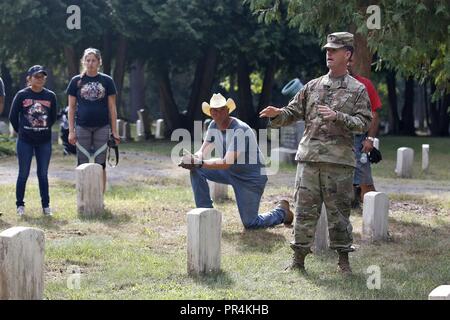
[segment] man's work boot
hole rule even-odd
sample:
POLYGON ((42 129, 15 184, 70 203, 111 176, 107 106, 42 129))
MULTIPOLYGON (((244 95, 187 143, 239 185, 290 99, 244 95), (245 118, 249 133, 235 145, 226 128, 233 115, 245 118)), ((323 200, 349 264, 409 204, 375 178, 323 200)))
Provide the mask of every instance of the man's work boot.
POLYGON ((364 200, 364 196, 367 192, 376 191, 374 185, 369 185, 361 184, 360 187, 360 201, 363 202, 364 200))
POLYGON ((352 201, 352 205, 351 205, 353 209, 356 209, 360 207, 361 189, 362 188, 358 185, 353 185, 354 196, 352 201))
POLYGON ((307 255, 311 253, 311 248, 305 248, 299 247, 291 243, 291 249, 295 251, 292 255, 292 259, 291 264, 286 267, 285 269, 286 271, 297 270, 306 273, 305 266, 305 259, 307 255))
POLYGON ((286 200, 280 200, 277 207, 283 209, 285 213, 285 217, 283 222, 286 227, 291 226, 294 218, 294 215, 290 208, 289 202, 286 200))
POLYGON ((297 270, 303 272, 301 273, 306 273, 305 266, 305 259, 307 255, 311 252, 309 248, 306 248, 303 250, 294 249, 293 257, 291 262, 285 269, 286 271, 290 271, 297 270))
POLYGON ((349 261, 348 252, 338 252, 339 258, 338 267, 339 265, 340 272, 344 274, 345 275, 351 275, 352 273, 352 272, 349 261))

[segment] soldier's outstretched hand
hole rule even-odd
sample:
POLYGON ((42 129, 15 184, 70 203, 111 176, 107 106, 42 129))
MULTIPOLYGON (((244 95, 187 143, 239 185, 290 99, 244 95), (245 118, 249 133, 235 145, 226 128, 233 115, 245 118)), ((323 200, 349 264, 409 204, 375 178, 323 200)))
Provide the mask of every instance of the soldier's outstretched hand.
POLYGON ((281 109, 272 106, 268 106, 260 112, 259 117, 261 118, 266 117, 273 118, 277 116, 281 113, 281 109))

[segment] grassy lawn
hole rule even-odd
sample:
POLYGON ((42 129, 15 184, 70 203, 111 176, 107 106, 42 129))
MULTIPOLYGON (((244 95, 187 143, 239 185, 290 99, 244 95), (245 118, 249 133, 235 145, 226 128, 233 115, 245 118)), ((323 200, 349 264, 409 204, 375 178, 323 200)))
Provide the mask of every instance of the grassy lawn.
MULTIPOLYGON (((408 147, 414 149, 414 155, 413 174, 411 179, 426 180, 442 180, 446 181, 450 180, 450 138, 416 137, 405 137, 383 136, 379 138, 380 140, 380 150, 382 154, 383 160, 377 164, 372 164, 372 170, 373 176, 380 178, 387 178, 396 179, 397 177, 394 171, 396 165, 397 149, 401 147, 408 147), (430 144, 429 161, 429 169, 426 173, 421 170, 422 161, 422 144, 430 144)), ((295 172, 296 167, 292 165, 282 164, 280 167, 282 171, 291 172, 295 172)))
MULTIPOLYGON (((20 219, 15 215, 14 184, 0 184, 0 211, 4 212, 0 220, 0 231, 16 225, 38 227, 46 232, 45 299, 425 299, 436 286, 449 283, 450 263, 450 195, 390 195, 391 207, 389 221, 390 241, 380 243, 368 244, 361 241, 362 217, 356 211, 352 216, 355 244, 360 248, 350 256, 354 275, 346 278, 336 272, 337 257, 333 251, 322 255, 309 255, 306 262, 309 274, 305 276, 294 272, 283 272, 292 254, 288 244, 292 237, 292 229, 279 226, 268 230, 244 231, 231 192, 231 199, 215 206, 223 213, 222 240, 222 273, 201 277, 189 277, 186 272, 186 214, 194 205, 187 174, 185 179, 170 176, 137 180, 126 184, 112 185, 105 197, 106 210, 103 217, 92 220, 79 219, 76 212, 75 181, 51 180, 52 205, 56 213, 52 218, 44 218, 41 213, 37 180, 30 181, 27 186, 27 217, 20 219), (373 265, 379 266, 381 273, 381 290, 367 289, 367 268, 373 265), (81 268, 80 289, 68 289, 67 282, 73 265, 81 268)), ((399 138, 383 137, 380 142, 384 160, 374 168, 375 176, 394 179, 395 151, 387 151, 404 145, 415 148, 417 162, 420 158, 421 143, 430 143, 430 173, 422 176, 417 169, 415 179, 447 180, 449 176, 449 139, 399 138)), ((141 152, 150 155, 168 154, 175 143, 153 141, 149 143, 132 143, 121 146, 121 150, 141 152)), ((270 183, 262 199, 261 211, 269 211, 278 197, 292 196, 290 187, 270 183)), ((56 156, 54 160, 71 170, 72 162, 56 156)), ((281 166, 281 173, 295 172, 293 166, 281 166)))
POLYGON ((15 154, 15 144, 13 140, 9 139, 10 138, 6 135, 0 135, 0 159, 3 157, 11 156, 15 154))
POLYGON ((396 178, 394 171, 396 164, 396 159, 397 149, 401 147, 408 147, 414 149, 414 157, 413 174, 412 179, 435 180, 450 180, 450 138, 412 137, 380 137, 380 150, 384 159, 378 164, 372 166, 374 176, 385 178, 396 178), (430 163, 428 172, 423 172, 421 168, 422 162, 422 144, 430 144, 429 164, 430 163))

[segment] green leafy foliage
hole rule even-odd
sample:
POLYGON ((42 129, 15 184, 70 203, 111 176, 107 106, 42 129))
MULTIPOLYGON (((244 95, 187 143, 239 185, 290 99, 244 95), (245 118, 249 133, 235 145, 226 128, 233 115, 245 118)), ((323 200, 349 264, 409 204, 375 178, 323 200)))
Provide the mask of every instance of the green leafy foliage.
POLYGON ((324 0, 317 1, 309 0, 294 0, 290 1, 276 0, 248 0, 250 7, 254 13, 259 15, 265 22, 278 21, 287 21, 291 27, 295 27, 302 31, 312 31, 322 38, 331 31, 342 30, 349 30, 352 26, 356 26, 356 30, 367 37, 369 46, 376 53, 386 66, 396 70, 406 77, 413 76, 418 80, 432 79, 440 92, 450 92, 450 34, 449 30, 450 22, 450 2, 443 0, 431 1, 423 0, 419 1, 385 0, 375 1, 381 12, 381 29, 368 30, 366 23, 367 16, 366 11, 367 6, 373 4, 366 1, 346 1, 338 4, 334 1, 324 0), (282 14, 283 3, 288 8, 286 14, 282 14))

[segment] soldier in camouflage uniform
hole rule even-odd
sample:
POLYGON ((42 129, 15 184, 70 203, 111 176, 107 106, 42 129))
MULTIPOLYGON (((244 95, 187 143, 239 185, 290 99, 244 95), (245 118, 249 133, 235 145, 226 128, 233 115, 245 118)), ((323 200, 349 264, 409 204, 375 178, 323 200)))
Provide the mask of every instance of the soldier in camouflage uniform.
POLYGON ((355 161, 353 146, 353 134, 367 131, 372 118, 369 99, 365 86, 347 73, 347 63, 353 53, 353 35, 347 32, 338 32, 328 35, 325 47, 329 73, 307 83, 286 107, 280 109, 270 106, 261 111, 260 116, 272 118, 270 126, 275 127, 285 126, 299 120, 305 120, 305 131, 296 155, 298 163, 295 187, 296 217, 293 241, 290 246, 294 251, 293 261, 290 268, 304 270, 304 262, 306 255, 310 253, 314 238, 316 226, 321 213, 322 202, 325 202, 329 227, 330 247, 338 252, 340 270, 344 273, 352 273, 347 254, 353 251, 352 227, 349 219, 351 207, 352 183, 355 161))

